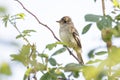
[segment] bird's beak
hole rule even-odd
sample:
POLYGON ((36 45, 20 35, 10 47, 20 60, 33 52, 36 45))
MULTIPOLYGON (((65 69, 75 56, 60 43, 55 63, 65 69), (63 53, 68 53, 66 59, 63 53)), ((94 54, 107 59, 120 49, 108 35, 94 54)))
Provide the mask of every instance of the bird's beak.
POLYGON ((55 21, 58 23, 60 23, 60 19, 59 21, 55 21))

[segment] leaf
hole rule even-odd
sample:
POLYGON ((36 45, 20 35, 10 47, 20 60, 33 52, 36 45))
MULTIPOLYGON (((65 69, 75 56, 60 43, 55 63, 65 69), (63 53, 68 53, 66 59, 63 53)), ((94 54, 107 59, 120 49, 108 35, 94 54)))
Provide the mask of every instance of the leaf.
POLYGON ((112 30, 113 35, 116 37, 120 37, 120 24, 118 23, 112 30))
POLYGON ((115 18, 116 20, 120 20, 120 15, 119 13, 116 17, 115 15, 115 18))
POLYGON ((34 30, 25 30, 21 33, 28 34, 26 33, 37 32, 34 30))
POLYGON ((27 45, 23 45, 19 53, 20 54, 14 54, 10 55, 12 58, 12 60, 21 62, 22 64, 23 62, 23 65, 27 66, 29 62, 29 58, 30 50, 30 45, 29 44, 27 45))
POLYGON ((30 45, 29 44, 27 45, 23 45, 22 49, 20 50, 20 54, 22 54, 28 56, 30 52, 30 45))
POLYGON ((116 65, 120 63, 120 48, 115 46, 111 46, 110 48, 110 52, 108 54, 107 63, 108 61, 108 66, 112 66, 116 65))
POLYGON ((41 80, 52 80, 51 77, 51 76, 48 72, 43 75, 42 76, 40 79, 41 80))
POLYGON ((94 58, 94 53, 95 49, 91 49, 93 50, 89 51, 88 56, 90 58, 94 58))
POLYGON ((16 38, 17 39, 21 38, 22 37, 24 36, 20 34, 21 35, 17 35, 16 38))
POLYGON ((56 74, 56 70, 58 70, 58 68, 49 68, 49 71, 45 73, 43 74, 45 75, 41 75, 43 76, 39 79, 42 80, 59 80, 59 78, 61 78, 65 80, 66 80, 66 78, 63 72, 58 73, 58 71, 56 74))
POLYGON ((5 25, 6 28, 7 26, 7 24, 9 20, 9 15, 5 15, 5 17, 4 15, 2 20, 5 25))
POLYGON ((53 48, 57 46, 57 44, 55 43, 50 44, 46 45, 46 47, 47 49, 52 50, 53 48))
MULTIPOLYGON (((108 71, 106 70, 102 70, 102 72, 101 70, 97 76, 96 80, 102 80, 104 76, 105 77, 108 73, 108 71)), ((115 79, 110 79, 113 80, 115 79)))
POLYGON ((3 62, 0 66, 0 74, 9 75, 11 75, 12 74, 9 64, 5 62, 3 62))
POLYGON ((83 34, 85 34, 90 28, 92 24, 91 23, 87 25, 83 28, 82 33, 83 34))
POLYGON ((56 66, 57 63, 55 59, 53 58, 51 58, 48 60, 52 66, 56 66))
POLYGON ((87 62, 87 64, 91 64, 103 61, 104 60, 97 59, 95 60, 91 60, 87 62))
POLYGON ((64 67, 65 72, 66 71, 80 71, 80 70, 82 67, 82 65, 74 63, 70 63, 68 64, 64 67))
POLYGON ((116 7, 120 8, 120 4, 119 0, 112 0, 112 2, 114 6, 115 7, 116 7))
POLYGON ((37 62, 36 66, 35 64, 34 67, 35 65, 34 69, 38 71, 42 71, 46 70, 46 66, 44 64, 37 62))
POLYGON ((86 15, 85 16, 85 21, 94 22, 98 22, 101 17, 100 15, 88 14, 86 15))
POLYGON ((62 47, 64 48, 61 48, 53 53, 52 56, 54 56, 62 53, 66 51, 66 48, 62 47))
POLYGON ((24 80, 26 80, 30 74, 32 70, 32 68, 28 68, 25 73, 23 79, 24 80))
POLYGON ((6 12, 6 8, 2 6, 0 6, 0 13, 5 13, 6 12))
POLYGON ((30 33, 33 32, 37 32, 34 30, 25 30, 21 33, 24 33, 21 35, 25 37, 26 36, 31 36, 30 33))
POLYGON ((15 15, 19 17, 19 19, 24 19, 25 15, 24 13, 20 13, 15 15))
POLYGON ((54 74, 54 72, 48 72, 44 74, 40 79, 41 80, 57 80, 57 76, 58 75, 54 74))
POLYGON ((42 53, 40 54, 38 54, 38 56, 46 58, 48 58, 48 54, 42 53))
POLYGON ((79 71, 74 71, 73 74, 74 77, 77 78, 79 77, 79 71))
POLYGON ((98 73, 99 73, 96 67, 92 66, 84 66, 83 69, 83 75, 85 78, 85 80, 93 80, 91 79, 95 80, 95 78, 96 78, 98 73))
POLYGON ((97 21, 97 26, 99 30, 102 30, 104 28, 112 28, 112 18, 110 16, 106 15, 106 16, 101 17, 101 20, 97 21))
POLYGON ((119 70, 115 71, 115 73, 111 76, 115 77, 119 77, 120 75, 120 70, 119 70))
POLYGON ((95 55, 103 55, 107 53, 107 51, 102 51, 95 53, 95 55))

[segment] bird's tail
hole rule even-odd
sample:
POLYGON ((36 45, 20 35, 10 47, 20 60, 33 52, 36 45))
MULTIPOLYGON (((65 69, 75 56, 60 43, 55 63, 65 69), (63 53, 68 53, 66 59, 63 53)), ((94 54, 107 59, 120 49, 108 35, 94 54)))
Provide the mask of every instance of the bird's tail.
POLYGON ((79 63, 83 65, 84 63, 83 58, 82 60, 81 52, 82 52, 80 48, 75 50, 76 51, 79 62, 79 63))

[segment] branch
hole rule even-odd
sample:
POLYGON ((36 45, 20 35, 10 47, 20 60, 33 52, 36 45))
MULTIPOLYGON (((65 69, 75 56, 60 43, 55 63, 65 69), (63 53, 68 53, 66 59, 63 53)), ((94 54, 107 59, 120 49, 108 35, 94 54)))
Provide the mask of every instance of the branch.
POLYGON ((71 55, 79 62, 80 65, 81 63, 77 57, 72 53, 68 47, 66 47, 68 51, 70 54, 71 55))
POLYGON ((19 0, 14 0, 17 1, 23 8, 23 9, 33 16, 37 21, 38 23, 42 25, 48 29, 49 29, 49 32, 50 30, 56 40, 60 41, 55 35, 53 31, 45 24, 44 24, 41 22, 40 21, 37 17, 36 15, 35 15, 30 11, 26 8, 24 6, 19 0))
POLYGON ((105 13, 105 4, 104 0, 102 0, 102 6, 103 16, 107 15, 105 13))
MULTIPOLYGON (((52 34, 57 41, 60 41, 56 36, 50 27, 49 27, 45 24, 40 21, 37 16, 27 9, 19 0, 14 0, 16 1, 21 5, 24 10, 30 14, 36 19, 38 23, 47 28, 52 34)), ((71 55, 80 63, 77 57, 72 53, 68 47, 66 47, 68 51, 70 54, 71 55)))

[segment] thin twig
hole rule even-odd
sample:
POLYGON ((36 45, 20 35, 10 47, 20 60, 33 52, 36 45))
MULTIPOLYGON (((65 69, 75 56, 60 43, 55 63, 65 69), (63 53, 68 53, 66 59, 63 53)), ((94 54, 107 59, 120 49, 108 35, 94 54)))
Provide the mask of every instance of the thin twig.
MULTIPOLYGON (((40 21, 37 16, 30 11, 26 8, 25 7, 19 0, 14 0, 16 1, 21 5, 24 10, 30 14, 36 19, 38 23, 47 28, 52 34, 57 41, 60 41, 56 36, 50 27, 49 27, 45 24, 40 21)), ((68 47, 66 47, 70 54, 79 62, 78 58, 72 53, 68 47)))
POLYGON ((55 36, 54 32, 49 28, 51 27, 49 27, 45 24, 44 24, 41 22, 40 21, 37 17, 37 16, 32 13, 32 12, 25 8, 23 4, 18 0, 14 0, 17 1, 23 8, 23 9, 33 16, 37 21, 37 22, 45 27, 50 30, 56 40, 61 41, 55 36))
POLYGON ((105 13, 105 4, 104 0, 102 0, 102 8, 103 16, 107 15, 105 13))
POLYGON ((81 64, 81 63, 78 58, 74 55, 68 47, 66 47, 68 51, 70 54, 71 55, 81 64))

